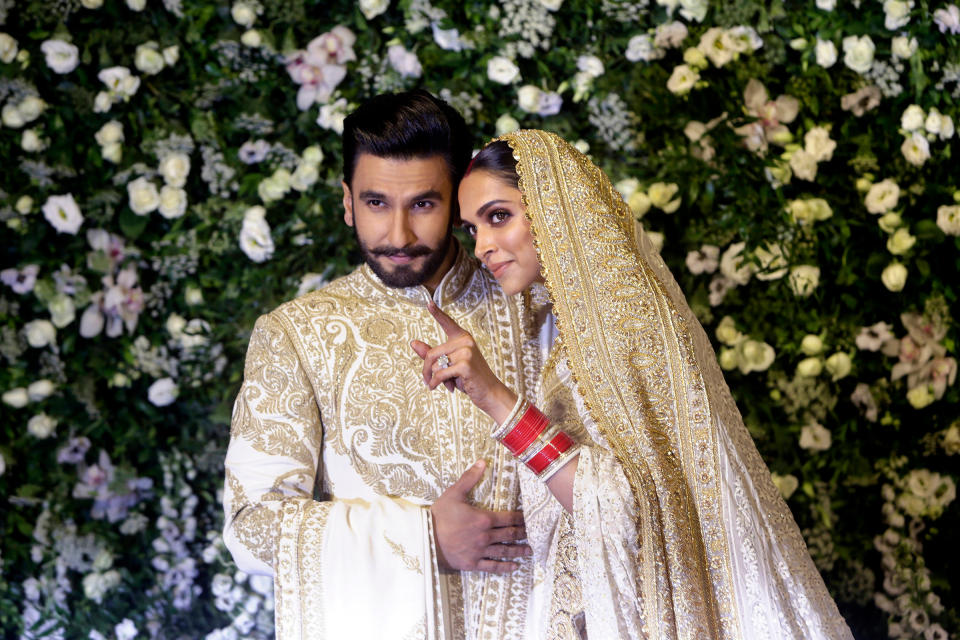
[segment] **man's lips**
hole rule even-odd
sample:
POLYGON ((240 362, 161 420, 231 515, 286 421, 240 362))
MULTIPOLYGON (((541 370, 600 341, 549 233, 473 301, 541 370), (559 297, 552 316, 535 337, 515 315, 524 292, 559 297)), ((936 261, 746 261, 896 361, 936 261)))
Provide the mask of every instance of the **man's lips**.
POLYGON ((390 262, 397 264, 408 264, 416 258, 407 254, 396 254, 392 255, 385 256, 390 262))
POLYGON ((494 277, 498 279, 509 266, 513 261, 504 261, 497 263, 489 264, 488 268, 494 277))

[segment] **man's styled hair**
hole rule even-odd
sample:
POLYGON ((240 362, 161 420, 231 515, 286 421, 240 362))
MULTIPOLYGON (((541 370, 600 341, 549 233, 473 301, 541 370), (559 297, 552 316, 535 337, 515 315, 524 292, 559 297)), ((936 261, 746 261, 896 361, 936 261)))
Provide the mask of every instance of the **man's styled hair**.
POLYGON ((448 104, 425 91, 419 89, 414 91, 378 95, 366 101, 345 119, 342 138, 344 182, 350 187, 358 155, 365 153, 384 158, 412 159, 439 155, 444 158, 450 170, 451 183, 456 187, 471 159, 472 149, 470 132, 462 116, 448 104))

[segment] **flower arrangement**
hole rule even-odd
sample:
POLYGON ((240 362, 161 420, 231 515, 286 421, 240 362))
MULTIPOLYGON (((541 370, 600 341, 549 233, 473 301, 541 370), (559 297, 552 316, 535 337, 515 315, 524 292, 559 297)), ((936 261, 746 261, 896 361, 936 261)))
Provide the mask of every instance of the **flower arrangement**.
POLYGON ((265 638, 273 632, 270 581, 236 572, 219 539, 223 455, 249 331, 256 316, 347 271, 359 259, 352 233, 341 221, 340 135, 348 111, 374 93, 424 86, 454 105, 474 128, 476 144, 522 126, 555 130, 605 169, 659 248, 709 333, 746 421, 802 529, 818 566, 858 638, 948 638, 960 633, 960 595, 950 581, 960 570, 947 538, 960 517, 955 495, 960 428, 957 418, 957 283, 960 279, 960 190, 954 166, 960 105, 960 10, 954 0, 818 0, 814 2, 673 0, 367 0, 326 2, 322 11, 295 0, 237 0, 229 5, 192 0, 75 0, 51 3, 0 1, 0 221, 5 249, 0 271, 0 494, 0 627, 21 638, 265 638))

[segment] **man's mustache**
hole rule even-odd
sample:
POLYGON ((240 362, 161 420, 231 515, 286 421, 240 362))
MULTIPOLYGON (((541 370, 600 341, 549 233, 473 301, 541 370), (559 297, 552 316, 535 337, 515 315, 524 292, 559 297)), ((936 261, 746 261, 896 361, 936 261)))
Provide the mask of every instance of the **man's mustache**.
POLYGON ((416 245, 402 248, 390 247, 378 247, 370 250, 371 254, 376 256, 391 257, 400 256, 414 258, 428 255, 432 253, 432 249, 424 245, 416 245))

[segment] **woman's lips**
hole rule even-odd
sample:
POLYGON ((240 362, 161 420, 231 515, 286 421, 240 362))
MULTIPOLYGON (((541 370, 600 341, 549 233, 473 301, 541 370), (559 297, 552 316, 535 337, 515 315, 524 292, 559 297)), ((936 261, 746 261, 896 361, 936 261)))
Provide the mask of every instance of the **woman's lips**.
POLYGON ((494 277, 498 279, 509 266, 513 261, 505 261, 488 265, 488 268, 494 277))

